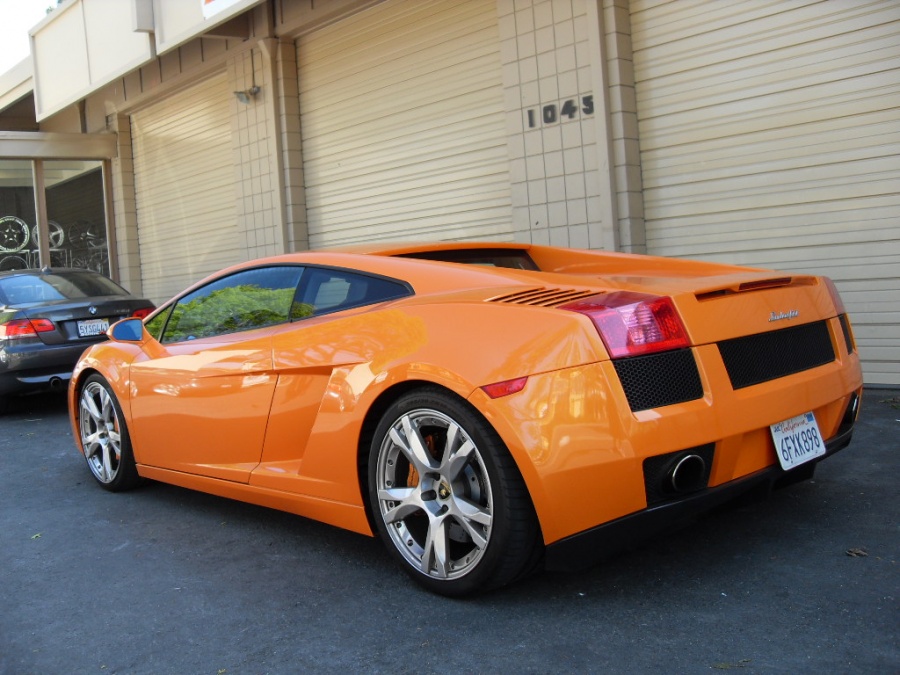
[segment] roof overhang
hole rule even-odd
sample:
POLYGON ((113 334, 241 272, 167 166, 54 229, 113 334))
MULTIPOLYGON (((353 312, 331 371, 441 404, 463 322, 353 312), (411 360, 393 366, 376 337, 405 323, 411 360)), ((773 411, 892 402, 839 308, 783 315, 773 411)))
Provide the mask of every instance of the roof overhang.
POLYGON ((156 49, 158 54, 162 54, 200 36, 243 39, 249 37, 249 26, 236 20, 239 15, 266 0, 152 0, 156 49))
POLYGON ((22 159, 94 159, 99 160, 115 158, 117 152, 117 137, 114 133, 91 134, 0 131, 0 157, 22 159))
POLYGON ((245 38, 249 36, 249 22, 240 15, 265 0, 65 0, 30 31, 36 119, 40 121, 81 100, 107 84, 141 67, 162 54, 198 37, 245 38))
POLYGON ((7 72, 0 74, 0 113, 20 101, 33 91, 32 63, 30 57, 20 62, 7 72))
POLYGON ((40 121, 85 97, 102 86, 147 62, 155 57, 154 45, 150 34, 140 29, 138 11, 148 0, 66 0, 29 32, 34 73, 34 86, 36 118, 40 121))

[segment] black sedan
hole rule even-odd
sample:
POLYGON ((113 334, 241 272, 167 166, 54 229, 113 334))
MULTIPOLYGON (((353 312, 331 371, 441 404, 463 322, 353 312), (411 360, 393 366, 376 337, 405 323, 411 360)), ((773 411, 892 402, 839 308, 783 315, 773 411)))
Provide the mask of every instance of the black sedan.
POLYGON ((11 395, 51 389, 64 389, 68 384, 74 364, 87 346, 106 339, 106 332, 112 323, 128 316, 145 317, 155 308, 151 301, 133 296, 123 288, 104 276, 90 270, 46 268, 0 272, 0 413, 4 409, 11 395))

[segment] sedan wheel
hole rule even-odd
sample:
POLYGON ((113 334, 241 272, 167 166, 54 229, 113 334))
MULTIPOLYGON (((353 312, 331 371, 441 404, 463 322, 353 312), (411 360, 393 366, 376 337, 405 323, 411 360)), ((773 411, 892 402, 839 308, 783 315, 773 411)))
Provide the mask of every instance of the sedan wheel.
POLYGON ((92 375, 86 381, 80 392, 79 403, 79 426, 81 443, 87 463, 96 480, 105 488, 111 491, 119 491, 132 488, 140 482, 132 454, 129 436, 119 404, 105 379, 98 375, 92 375))
POLYGON ((536 521, 525 486, 509 453, 488 423, 464 402, 436 389, 402 396, 386 413, 373 439, 369 462, 371 506, 381 535, 412 577, 431 590, 453 596, 507 584, 533 568, 540 545, 536 521))

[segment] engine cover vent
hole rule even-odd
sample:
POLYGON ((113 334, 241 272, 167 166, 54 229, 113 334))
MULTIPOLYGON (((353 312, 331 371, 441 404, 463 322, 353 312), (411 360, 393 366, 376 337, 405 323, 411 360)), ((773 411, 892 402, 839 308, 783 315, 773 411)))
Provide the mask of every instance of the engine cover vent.
POLYGON ((493 297, 486 301, 498 303, 552 307, 582 299, 597 294, 597 290, 556 289, 538 288, 533 288, 493 297))

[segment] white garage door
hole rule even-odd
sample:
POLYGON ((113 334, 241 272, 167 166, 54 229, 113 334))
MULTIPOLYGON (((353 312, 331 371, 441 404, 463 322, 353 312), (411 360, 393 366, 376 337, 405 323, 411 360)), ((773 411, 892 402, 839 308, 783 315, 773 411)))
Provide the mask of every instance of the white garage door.
POLYGON ((889 0, 702 2, 686 1, 631 0, 631 11, 648 249, 654 253, 827 274, 837 281, 853 320, 868 383, 900 385, 900 113, 900 2, 889 0))
POLYGON ((511 204, 495 0, 435 1, 390 0, 298 40, 299 77, 304 169, 311 248, 384 239, 512 239, 511 204))
POLYGON ((231 144, 230 109, 231 95, 224 75, 219 75, 135 113, 131 119, 136 200, 143 294, 158 303, 215 270, 243 259, 245 250, 239 249, 234 184, 234 163, 231 144))

